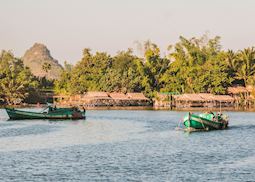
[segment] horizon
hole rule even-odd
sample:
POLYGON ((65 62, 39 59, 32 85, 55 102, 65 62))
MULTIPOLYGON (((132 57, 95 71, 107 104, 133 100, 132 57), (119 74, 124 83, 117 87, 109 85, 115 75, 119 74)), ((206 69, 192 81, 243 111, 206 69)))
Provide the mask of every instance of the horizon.
POLYGON ((175 44, 181 35, 187 38, 195 37, 199 37, 209 32, 209 37, 221 36, 221 47, 225 50, 229 49, 238 50, 255 45, 255 38, 253 34, 255 31, 255 23, 247 21, 255 15, 253 9, 255 2, 251 0, 239 1, 223 0, 210 1, 196 0, 191 2, 173 0, 147 1, 143 0, 137 1, 132 0, 130 1, 108 0, 107 2, 98 0, 88 0, 84 1, 78 0, 73 3, 67 0, 63 1, 57 0, 52 1, 48 0, 37 2, 39 1, 25 0, 21 1, 15 0, 12 1, 2 0, 0 8, 0 19, 2 26, 0 30, 0 50, 11 50, 18 57, 22 57, 26 51, 37 42, 45 44, 50 51, 52 56, 61 64, 65 61, 74 64, 81 59, 83 48, 92 48, 92 52, 101 51, 114 55, 119 51, 126 50, 129 48, 133 48, 136 55, 138 54, 135 50, 135 41, 143 42, 149 39, 160 47, 162 56, 166 52, 167 46, 171 44, 175 44))

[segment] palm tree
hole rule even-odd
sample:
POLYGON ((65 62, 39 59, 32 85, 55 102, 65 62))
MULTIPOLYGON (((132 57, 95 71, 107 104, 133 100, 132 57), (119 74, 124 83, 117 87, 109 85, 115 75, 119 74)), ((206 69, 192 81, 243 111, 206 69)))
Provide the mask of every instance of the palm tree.
POLYGON ((253 46, 252 48, 248 48, 243 50, 238 53, 238 69, 236 74, 236 78, 244 81, 245 86, 247 86, 247 84, 251 83, 252 80, 255 72, 255 50, 253 46))
POLYGON ((227 65, 231 70, 235 71, 237 68, 237 55, 233 50, 229 50, 226 52, 226 56, 225 60, 227 64, 227 65))

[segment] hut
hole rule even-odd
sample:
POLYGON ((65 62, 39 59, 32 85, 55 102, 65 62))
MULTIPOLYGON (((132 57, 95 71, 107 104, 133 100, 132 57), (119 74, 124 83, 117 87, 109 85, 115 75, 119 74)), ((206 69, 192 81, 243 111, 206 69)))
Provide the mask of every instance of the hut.
POLYGON ((240 96, 248 97, 250 92, 249 89, 245 88, 247 87, 239 86, 235 86, 237 87, 228 87, 227 91, 229 95, 230 95, 236 99, 236 98, 240 98, 240 96))
POLYGON ((70 105, 76 105, 88 107, 103 106, 147 106, 151 104, 149 99, 145 97, 142 93, 127 93, 127 94, 115 92, 111 93, 105 92, 88 92, 84 94, 79 94, 71 96, 62 95, 58 95, 54 96, 54 100, 56 104, 69 106, 70 105))
POLYGON ((117 100, 129 100, 129 98, 126 94, 117 92, 111 92, 113 93, 109 93, 109 95, 112 99, 117 100))
POLYGON ((113 93, 109 93, 109 95, 114 101, 114 105, 117 106, 128 106, 133 105, 129 102, 130 100, 129 98, 126 94, 117 92, 111 92, 113 93))
POLYGON ((73 105, 88 106, 108 106, 113 104, 112 99, 113 98, 110 98, 107 92, 87 92, 84 94, 77 94, 72 96, 58 95, 53 97, 56 99, 54 99, 57 104, 64 105, 73 105))
POLYGON ((233 107, 234 105, 234 98, 228 95, 215 95, 207 93, 200 93, 198 94, 186 94, 178 95, 174 96, 175 100, 176 107, 178 108, 197 107, 220 107, 233 107))
POLYGON ((234 87, 228 87, 227 91, 229 95, 233 97, 235 101, 235 105, 236 107, 241 106, 247 106, 249 104, 249 100, 251 91, 245 87, 241 86, 236 86, 234 87))
POLYGON ((205 99, 203 98, 198 94, 184 94, 180 95, 177 95, 173 96, 175 100, 175 104, 177 108, 180 108, 185 107, 183 108, 190 107, 204 107, 205 99))
POLYGON ((202 97, 200 98, 204 100, 203 103, 203 107, 209 107, 210 108, 215 107, 215 103, 213 97, 214 99, 214 95, 209 93, 199 93, 198 96, 202 97))
POLYGON ((145 97, 143 93, 127 93, 126 95, 129 99, 130 104, 136 106, 147 106, 151 105, 150 99, 149 99, 146 97, 145 97))
POLYGON ((109 93, 107 92, 88 92, 84 94, 81 99, 83 105, 86 106, 112 106, 113 104, 113 100, 110 96, 109 98, 109 93))
POLYGON ((108 96, 109 93, 105 92, 89 91, 91 92, 86 92, 83 96, 83 97, 94 98, 109 98, 109 94, 108 96))
POLYGON ((234 103, 235 99, 232 97, 228 95, 214 95, 213 98, 213 102, 214 100, 215 107, 234 107, 234 103))

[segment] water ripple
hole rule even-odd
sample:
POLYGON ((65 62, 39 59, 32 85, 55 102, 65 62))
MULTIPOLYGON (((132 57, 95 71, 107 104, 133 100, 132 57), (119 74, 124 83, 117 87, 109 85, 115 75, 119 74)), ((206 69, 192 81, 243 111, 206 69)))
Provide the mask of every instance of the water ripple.
MULTIPOLYGON (((55 131, 60 128, 56 126, 51 126, 51 127, 43 125, 34 125, 32 126, 21 127, 12 128, 2 129, 0 133, 0 138, 7 137, 23 136, 28 135, 38 135, 47 133, 55 131)), ((8 126, 13 126, 11 125, 10 125, 8 126)))
POLYGON ((1 164, 0 181, 91 181, 215 181, 254 181, 255 177, 254 171, 255 167, 255 145, 254 141, 255 133, 255 113, 229 113, 231 121, 229 129, 220 131, 198 132, 190 134, 174 130, 180 119, 184 113, 155 111, 88 111, 87 121, 78 121, 54 122, 42 121, 14 123, 13 125, 0 125, 0 158, 1 164))

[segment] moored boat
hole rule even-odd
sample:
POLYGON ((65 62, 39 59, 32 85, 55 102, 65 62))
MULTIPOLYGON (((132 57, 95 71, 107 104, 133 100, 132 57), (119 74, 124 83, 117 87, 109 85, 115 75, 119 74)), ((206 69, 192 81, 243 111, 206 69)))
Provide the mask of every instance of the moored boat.
POLYGON ((207 113, 195 114, 189 112, 188 114, 184 116, 183 123, 186 128, 186 130, 191 131, 213 130, 227 129, 226 128, 228 127, 228 116, 224 114, 220 113, 206 112, 207 113))
POLYGON ((7 113, 8 114, 10 119, 16 120, 29 119, 85 119, 85 113, 86 113, 85 109, 82 111, 80 111, 77 107, 67 108, 59 108, 48 106, 45 111, 40 112, 36 112, 20 110, 12 108, 5 108, 7 113))

